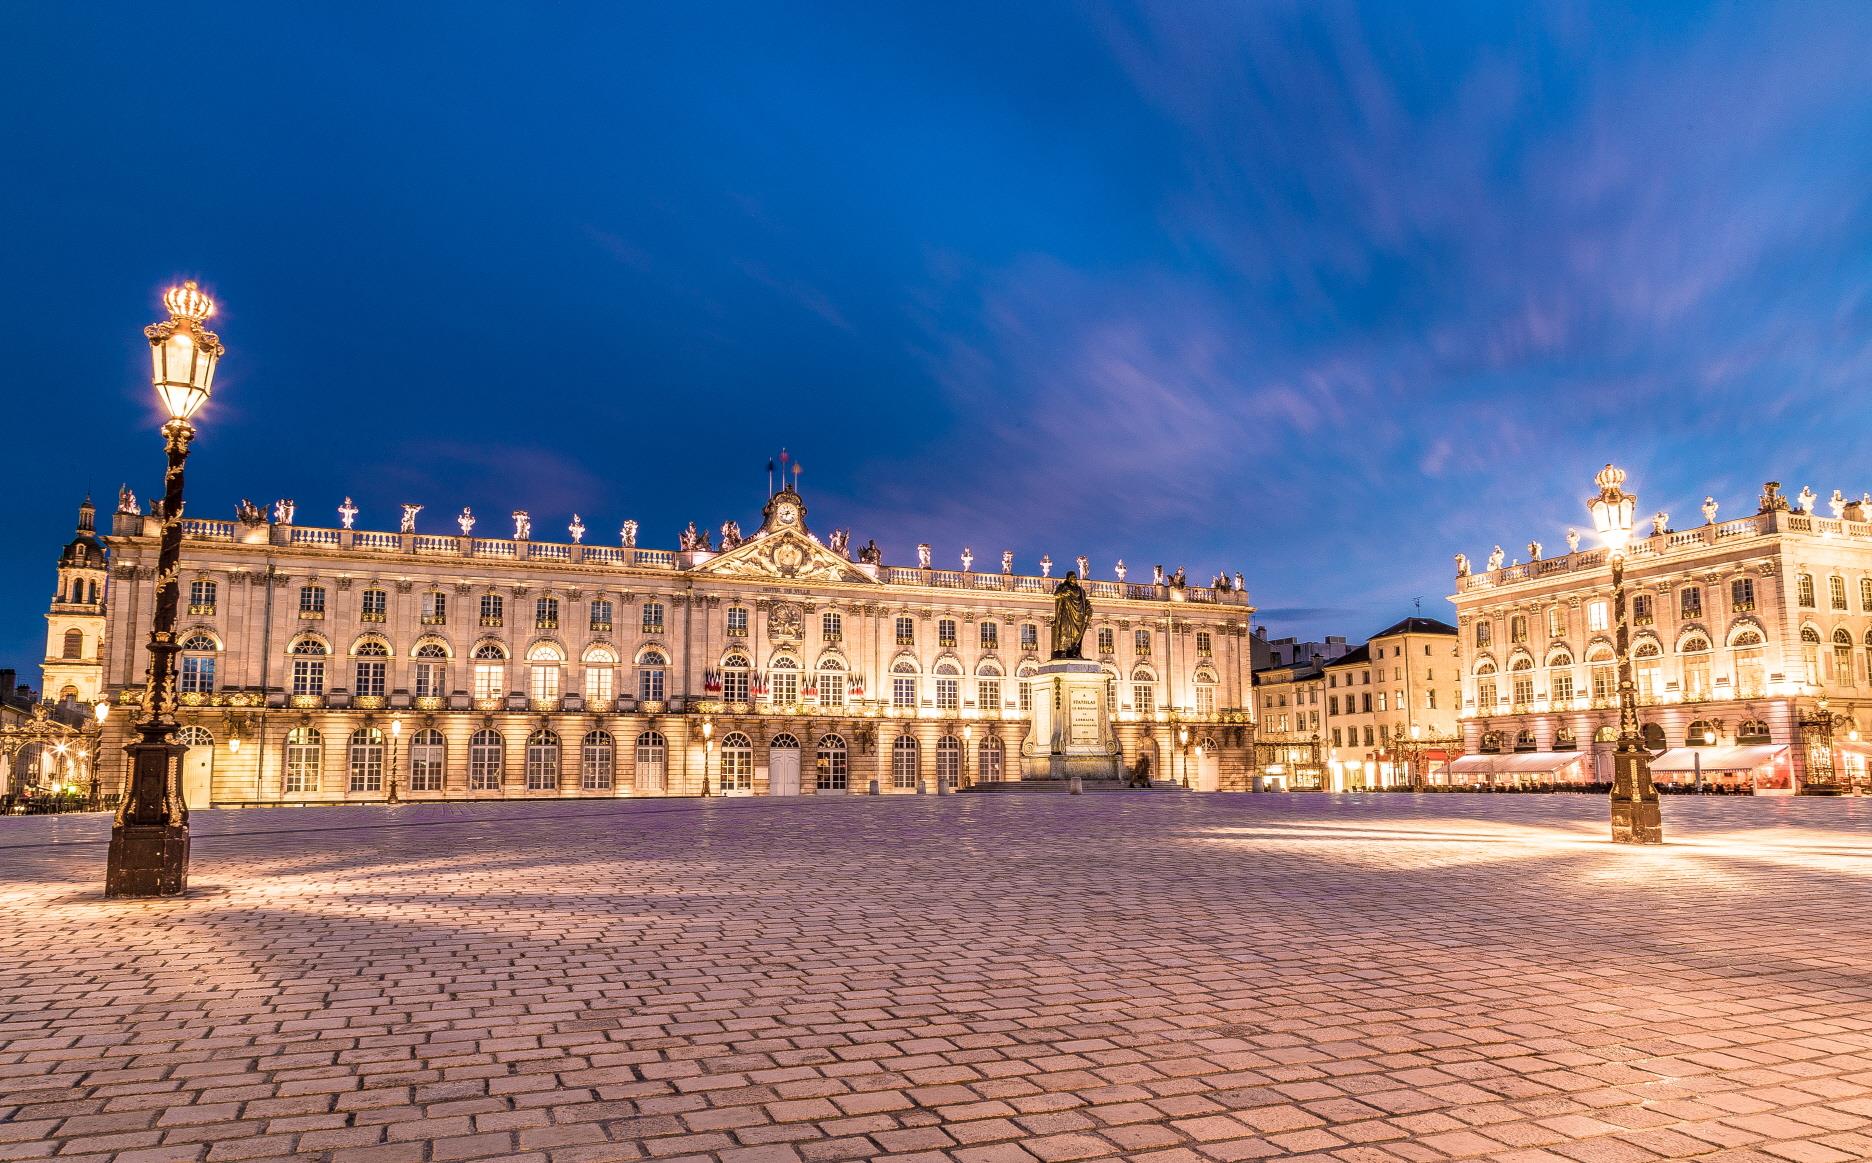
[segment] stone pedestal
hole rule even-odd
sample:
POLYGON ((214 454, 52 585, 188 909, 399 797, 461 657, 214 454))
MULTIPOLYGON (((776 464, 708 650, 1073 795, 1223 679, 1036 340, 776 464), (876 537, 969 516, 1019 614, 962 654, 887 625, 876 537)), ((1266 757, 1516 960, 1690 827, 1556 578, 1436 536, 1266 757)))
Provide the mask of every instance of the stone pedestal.
POLYGON ((1023 781, 1050 780, 1120 781, 1122 772, 1119 744, 1110 719, 1107 700, 1107 676, 1097 663, 1079 659, 1055 659, 1044 664, 1027 680, 1032 710, 1030 735, 1022 746, 1023 781))
POLYGON ((108 851, 106 895, 110 897, 157 897, 180 896, 187 891, 190 839, 188 827, 163 824, 140 825, 124 824, 114 827, 108 851))

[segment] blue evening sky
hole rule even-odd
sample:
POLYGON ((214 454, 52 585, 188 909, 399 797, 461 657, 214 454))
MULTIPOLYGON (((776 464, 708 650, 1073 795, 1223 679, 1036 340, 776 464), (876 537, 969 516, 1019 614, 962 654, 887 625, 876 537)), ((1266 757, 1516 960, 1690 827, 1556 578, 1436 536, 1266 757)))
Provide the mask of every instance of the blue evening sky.
POLYGON ((10 521, 0 544, 0 661, 36 672, 55 557, 87 488, 108 511, 121 481, 149 497, 161 472, 143 337, 163 285, 193 275, 217 296, 227 354, 190 468, 191 516, 230 517, 237 498, 296 497, 301 523, 331 524, 346 493, 364 508, 359 527, 394 527, 398 502, 424 503, 419 529, 445 532, 465 504, 498 536, 517 507, 553 538, 577 510, 602 542, 635 517, 645 544, 671 546, 686 521, 755 523, 771 454, 794 451, 817 530, 845 524, 901 562, 924 540, 951 567, 965 544, 991 569, 1007 547, 1029 573, 1041 555, 1212 573, 1240 568, 1273 633, 1365 635, 1412 609, 1447 617, 1452 552, 1562 544, 1603 461, 1630 467, 1644 514, 1664 507, 1688 525, 1706 492, 1740 515, 1762 481, 1872 491, 1872 4, 1049 4, 9 4, 1 89, 10 521))

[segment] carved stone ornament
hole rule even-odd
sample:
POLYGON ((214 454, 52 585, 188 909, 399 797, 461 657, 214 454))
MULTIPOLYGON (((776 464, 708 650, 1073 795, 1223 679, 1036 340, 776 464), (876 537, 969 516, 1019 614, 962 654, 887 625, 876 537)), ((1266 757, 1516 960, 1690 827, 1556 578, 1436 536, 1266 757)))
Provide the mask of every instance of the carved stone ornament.
POLYGON ((336 588, 341 592, 347 592, 352 588, 353 580, 350 576, 341 576, 336 579, 336 588))
POLYGON ((800 607, 795 603, 781 602, 773 605, 766 619, 768 641, 773 645, 798 644, 803 640, 804 616, 800 607))
POLYGON ((401 594, 407 594, 411 593, 414 585, 413 581, 409 579, 400 579, 394 583, 397 592, 401 594))

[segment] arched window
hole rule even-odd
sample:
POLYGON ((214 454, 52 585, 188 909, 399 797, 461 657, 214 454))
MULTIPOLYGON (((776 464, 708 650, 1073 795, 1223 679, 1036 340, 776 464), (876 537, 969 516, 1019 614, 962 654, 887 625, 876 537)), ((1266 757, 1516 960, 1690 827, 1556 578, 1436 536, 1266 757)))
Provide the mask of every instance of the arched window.
POLYGON ((562 664, 565 656, 563 650, 556 644, 549 642, 539 642, 528 651, 529 674, 529 698, 536 707, 553 710, 561 695, 562 664))
POLYGON ((1641 728, 1641 737, 1643 745, 1647 750, 1656 751, 1665 749, 1668 745, 1663 728, 1658 723, 1644 723, 1641 728))
POLYGON ((1719 724, 1713 720, 1699 719, 1690 723, 1686 731, 1685 742, 1687 746, 1710 746, 1716 743, 1720 735, 1719 724))
POLYGON ((946 735, 938 738, 936 752, 936 776, 940 785, 952 788, 959 786, 960 776, 961 742, 953 736, 946 735))
POLYGON ((638 699, 645 701, 661 701, 665 699, 668 659, 662 651, 652 648, 640 652, 637 662, 638 672, 638 699))
POLYGON ((412 735, 410 755, 410 792, 438 792, 442 790, 446 748, 444 737, 437 729, 425 728, 412 735))
POLYGON ((747 703, 750 698, 750 684, 751 666, 749 658, 736 650, 726 655, 721 662, 721 692, 723 700, 732 703, 747 703))
POLYGON ((614 763, 615 747, 613 738, 609 733, 595 729, 584 736, 581 752, 581 789, 588 791, 611 790, 614 784, 614 763))
POLYGON ((1004 758, 1005 750, 1003 741, 997 736, 991 734, 983 737, 978 748, 978 771, 980 780, 995 782, 1001 781, 1004 777, 1004 758))
POLYGON ((493 700, 503 698, 508 691, 505 675, 506 649, 498 643, 488 642, 477 646, 473 653, 473 697, 478 700, 493 700))
POLYGON ((892 746, 892 787, 900 789, 911 789, 917 787, 919 775, 919 750, 916 738, 905 735, 898 737, 892 746))
POLYGON ((793 706, 798 704, 800 699, 800 677, 798 661, 788 656, 780 655, 770 659, 770 679, 769 702, 779 706, 793 706))
POLYGON ((385 694, 387 662, 390 655, 389 647, 380 640, 365 640, 354 647, 354 680, 353 693, 360 696, 378 698, 385 694))
POLYGON ((1148 667, 1137 667, 1131 675, 1132 697, 1132 706, 1139 715, 1146 716, 1152 715, 1156 712, 1155 675, 1148 667))
POLYGON ((1833 652, 1833 681, 1838 685, 1855 685, 1855 672, 1853 664, 1853 639, 1851 633, 1843 628, 1836 628, 1832 634, 1833 652))
POLYGON ((847 679, 843 663, 837 659, 828 657, 820 660, 817 681, 820 705, 826 707, 841 707, 845 705, 847 686, 847 679))
POLYGON ((913 658, 905 656, 897 659, 891 666, 891 697, 893 706, 902 709, 914 709, 917 705, 918 665, 913 658))
POLYGON ((587 648, 583 656, 585 690, 583 695, 590 709, 599 710, 607 708, 615 698, 615 669, 618 663, 618 653, 608 645, 597 644, 587 648))
POLYGON ((826 734, 820 739, 816 755, 815 768, 815 788, 821 791, 841 791, 846 789, 848 784, 848 754, 845 741, 837 734, 826 734))
POLYGON ((1554 737, 1553 746, 1556 751, 1565 750, 1573 750, 1577 748, 1576 735, 1572 728, 1563 726, 1556 729, 1554 737))
POLYGON ((1821 638, 1818 629, 1809 623, 1801 628, 1800 637, 1805 674, 1805 681, 1810 685, 1819 685, 1821 680, 1819 659, 1821 638))
POLYGON ((553 731, 541 728, 531 733, 527 739, 525 761, 525 778, 527 791, 557 791, 559 786, 560 758, 561 747, 559 736, 553 731))
POLYGON ((216 656, 217 646, 214 640, 205 634, 196 633, 183 640, 179 682, 179 689, 183 694, 193 693, 206 694, 212 692, 215 684, 216 656))
POLYGON ((797 750, 801 747, 799 740, 790 733, 783 732, 774 736, 768 744, 770 752, 774 750, 797 750))
POLYGON ((1534 696, 1533 677, 1534 666, 1533 659, 1525 654, 1521 654, 1510 661, 1510 673, 1512 702, 1518 710, 1525 710, 1533 701, 1534 696))
POLYGON ((287 733, 285 747, 284 790, 287 794, 317 793, 320 789, 322 762, 322 737, 314 727, 295 727, 287 733))
POLYGON ((1748 624, 1741 624, 1730 630, 1729 645, 1733 654, 1735 673, 1735 692, 1737 697, 1744 698, 1760 697, 1765 691, 1765 639, 1760 629, 1748 624))
POLYGON ((1514 743, 1514 750, 1518 752, 1529 752, 1537 750, 1538 745, 1534 731, 1530 728, 1524 727, 1517 732, 1514 743))
POLYGON ((66 631, 63 636, 62 645, 62 657, 66 659, 81 659, 84 655, 84 636, 81 630, 73 628, 66 631))
POLYGON ((1767 724, 1760 720, 1746 720, 1738 725, 1736 732, 1736 741, 1738 745, 1759 745, 1771 743, 1771 734, 1767 724))
POLYGON ((1607 725, 1595 729, 1594 740, 1598 743, 1615 743, 1618 736, 1618 730, 1615 726, 1607 725))
POLYGON ((382 793, 385 753, 383 734, 378 728, 359 728, 351 734, 348 752, 348 793, 382 793))
POLYGON ((1497 669, 1495 663, 1485 657, 1475 665, 1474 673, 1476 677, 1476 701, 1478 710, 1492 712, 1498 704, 1497 669))
POLYGON ((472 735, 469 750, 469 791, 500 790, 504 772, 504 743, 500 734, 491 728, 485 728, 472 735))
POLYGON ((731 732, 722 738, 720 758, 720 788, 723 792, 738 791, 752 791, 753 749, 750 737, 740 732, 731 732))
POLYGON ((325 687, 325 657, 328 652, 324 643, 314 638, 300 638, 289 648, 293 663, 292 670, 292 693, 296 696, 315 696, 323 694, 325 687))
MULTIPOLYGON (((635 749, 636 761, 639 772, 649 776, 648 782, 653 784, 661 779, 666 760, 667 748, 665 739, 659 732, 647 731, 638 736, 635 749)), ((640 787, 646 781, 640 778, 640 787)))
POLYGON ((415 665, 414 669, 415 693, 418 698, 439 698, 447 693, 447 649, 440 644, 432 642, 419 645, 414 652, 415 665))
POLYGON ((943 711, 954 712, 960 708, 960 680, 961 668, 952 660, 944 660, 935 665, 933 683, 936 708, 943 711))
POLYGON ((1503 745, 1502 735, 1498 732, 1491 731, 1481 734, 1479 741, 1479 751, 1486 753, 1498 753, 1502 751, 1503 745))
POLYGON ((1707 699, 1711 693, 1711 645, 1709 639, 1700 632, 1691 632, 1681 639, 1678 649, 1682 659, 1682 678, 1681 689, 1684 697, 1689 700, 1707 699))

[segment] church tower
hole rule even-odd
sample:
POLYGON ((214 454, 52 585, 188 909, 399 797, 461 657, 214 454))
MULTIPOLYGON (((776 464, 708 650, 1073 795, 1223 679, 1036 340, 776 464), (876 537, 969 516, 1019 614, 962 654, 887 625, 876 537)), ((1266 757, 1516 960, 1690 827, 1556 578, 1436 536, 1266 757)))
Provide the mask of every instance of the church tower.
POLYGON ((44 698, 57 702, 68 696, 87 703, 97 700, 103 687, 103 638, 106 629, 105 602, 107 578, 107 547, 95 530, 95 509, 88 495, 80 507, 76 535, 63 550, 57 563, 57 588, 49 610, 47 646, 42 671, 44 698))

